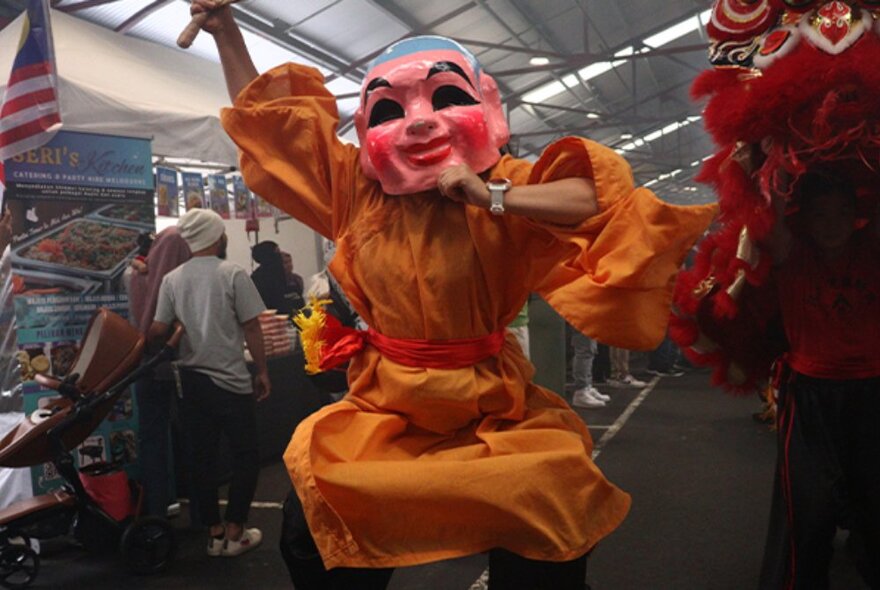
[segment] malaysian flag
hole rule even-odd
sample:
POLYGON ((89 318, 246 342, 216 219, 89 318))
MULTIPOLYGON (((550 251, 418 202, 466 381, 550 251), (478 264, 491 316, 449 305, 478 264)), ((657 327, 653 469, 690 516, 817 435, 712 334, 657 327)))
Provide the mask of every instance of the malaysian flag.
POLYGON ((51 30, 49 18, 49 0, 30 0, 24 20, 21 39, 0 109, 0 162, 47 143, 61 127, 51 30))

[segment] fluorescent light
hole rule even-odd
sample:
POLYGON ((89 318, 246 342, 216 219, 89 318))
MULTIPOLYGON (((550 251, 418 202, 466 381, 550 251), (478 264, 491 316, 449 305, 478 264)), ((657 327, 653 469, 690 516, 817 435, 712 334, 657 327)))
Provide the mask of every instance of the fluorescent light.
POLYGON ((643 44, 654 49, 664 46, 699 29, 701 24, 706 25, 711 17, 711 9, 706 11, 667 28, 643 40, 643 44))
POLYGON ((620 137, 620 139, 625 140, 629 140, 633 138, 633 135, 630 133, 622 133, 620 137))
MULTIPOLYGON (((662 31, 643 40, 641 45, 647 46, 637 50, 631 45, 615 53, 613 57, 627 57, 661 47, 690 33, 699 29, 701 22, 704 26, 708 22, 711 16, 711 10, 706 10, 698 15, 691 17, 673 25, 662 31)), ((527 102, 539 103, 559 94, 565 90, 565 86, 573 87, 566 76, 564 85, 555 80, 524 95, 523 100, 527 102)), ((627 60, 616 60, 593 63, 577 72, 582 80, 587 81, 599 76, 623 64, 627 60)))
MULTIPOLYGON (((620 153, 630 151, 643 146, 647 143, 655 141, 661 137, 672 133, 680 129, 688 126, 702 117, 689 117, 683 120, 671 123, 661 128, 648 133, 645 135, 619 147, 617 151, 620 153)), ((621 139, 628 139, 622 136, 621 139)))
POLYGON ((592 112, 588 112, 586 116, 589 119, 597 119, 601 118, 601 115, 597 114, 599 113, 592 112))
POLYGON ((542 56, 535 56, 531 58, 529 63, 534 66, 544 66, 549 64, 550 62, 549 58, 542 56))
POLYGON ((554 81, 523 95, 523 100, 528 103, 541 103, 550 98, 559 94, 565 90, 565 86, 560 81, 554 81))

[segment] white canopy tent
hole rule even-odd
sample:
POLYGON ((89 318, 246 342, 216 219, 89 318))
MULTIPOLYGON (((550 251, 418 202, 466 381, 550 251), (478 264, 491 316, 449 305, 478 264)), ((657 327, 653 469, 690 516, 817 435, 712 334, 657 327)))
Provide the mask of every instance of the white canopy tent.
MULTIPOLYGON (((51 11, 62 116, 65 128, 107 134, 152 138, 154 155, 180 157, 235 166, 237 162, 236 148, 220 127, 219 110, 230 103, 220 65, 214 62, 142 40, 121 35, 58 11, 51 11)), ((6 78, 17 50, 23 15, 0 32, 0 94, 5 90, 6 78)))
MULTIPOLYGON (((136 38, 125 36, 53 9, 51 14, 63 126, 69 130, 135 137, 151 138, 154 155, 238 167, 237 148, 221 127, 219 117, 221 108, 230 104, 221 66, 217 62, 136 38)), ((267 231, 273 220, 263 219, 260 239, 275 240, 283 250, 291 253, 295 261, 296 272, 306 277, 318 271, 319 252, 314 232, 295 221, 286 221, 280 234, 267 231)), ((0 31, 0 97, 5 91, 6 80, 19 44, 23 15, 0 31)), ((251 268, 250 247, 242 219, 226 221, 229 240, 229 259, 246 268, 251 268)), ((158 230, 174 223, 174 219, 159 218, 158 230)))

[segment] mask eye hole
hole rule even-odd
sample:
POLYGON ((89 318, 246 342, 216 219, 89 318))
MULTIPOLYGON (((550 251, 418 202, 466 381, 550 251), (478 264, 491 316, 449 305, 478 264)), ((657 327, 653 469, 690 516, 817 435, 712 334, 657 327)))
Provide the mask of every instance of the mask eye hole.
POLYGON ((432 102, 433 110, 437 111, 454 106, 469 106, 479 104, 479 102, 464 90, 459 87, 448 85, 438 87, 432 95, 432 102))
POLYGON ((398 103, 389 99, 381 99, 375 103, 371 111, 368 127, 371 128, 392 120, 399 119, 404 117, 404 108, 398 103))

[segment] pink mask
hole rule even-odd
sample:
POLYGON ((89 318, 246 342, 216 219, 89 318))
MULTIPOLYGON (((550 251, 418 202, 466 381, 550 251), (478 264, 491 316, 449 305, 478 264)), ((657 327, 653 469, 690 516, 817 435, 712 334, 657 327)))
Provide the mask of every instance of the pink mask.
POLYGON ((361 145, 360 160, 366 176, 379 181, 387 194, 408 194, 434 189, 440 172, 453 165, 468 164, 477 174, 486 171, 500 159, 499 149, 509 141, 509 132, 501 105, 499 92, 493 78, 482 72, 478 73, 479 66, 473 57, 453 41, 438 37, 419 37, 408 39, 390 47, 370 70, 365 80, 361 106, 355 115, 355 122, 361 145))

